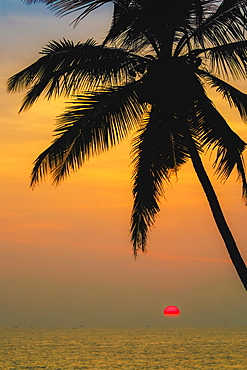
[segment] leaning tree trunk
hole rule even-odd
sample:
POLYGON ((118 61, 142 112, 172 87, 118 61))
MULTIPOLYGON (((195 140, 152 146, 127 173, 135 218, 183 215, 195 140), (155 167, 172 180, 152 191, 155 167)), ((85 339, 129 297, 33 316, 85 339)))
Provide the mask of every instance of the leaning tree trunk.
POLYGON ((188 127, 188 131, 187 128, 184 133, 186 139, 189 152, 192 160, 193 166, 201 184, 206 195, 208 201, 215 221, 220 233, 222 237, 233 264, 246 290, 247 290, 247 269, 245 264, 241 256, 235 241, 231 232, 228 226, 222 211, 214 189, 206 172, 195 144, 188 127))

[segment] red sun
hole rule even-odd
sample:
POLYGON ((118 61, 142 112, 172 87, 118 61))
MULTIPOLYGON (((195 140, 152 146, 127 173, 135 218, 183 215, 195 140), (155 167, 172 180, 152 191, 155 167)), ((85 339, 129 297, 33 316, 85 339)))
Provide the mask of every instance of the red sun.
POLYGON ((164 315, 170 317, 179 316, 180 314, 180 309, 179 311, 178 307, 174 306, 169 306, 165 308, 164 311, 164 315))

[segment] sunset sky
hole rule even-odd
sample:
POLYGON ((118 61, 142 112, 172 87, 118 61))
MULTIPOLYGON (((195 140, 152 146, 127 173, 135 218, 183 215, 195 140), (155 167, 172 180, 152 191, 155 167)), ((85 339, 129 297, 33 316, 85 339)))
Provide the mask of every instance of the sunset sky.
MULTIPOLYGON (((42 4, 27 6, 19 0, 0 0, 1 68, 1 235, 1 326, 79 326, 104 326, 108 327, 125 326, 224 326, 247 325, 247 295, 232 265, 212 217, 204 194, 190 164, 185 165, 171 184, 165 186, 165 197, 161 203, 161 211, 149 238, 148 252, 134 260, 129 239, 130 216, 132 204, 131 181, 130 137, 118 147, 98 157, 93 158, 80 170, 55 189, 48 180, 32 191, 29 186, 32 161, 51 143, 56 116, 62 113, 68 99, 46 101, 41 99, 29 111, 18 114, 24 93, 6 94, 6 79, 39 58, 39 52, 49 41, 65 38, 76 41, 84 41, 92 37, 101 42, 110 23, 111 7, 107 6, 90 15, 75 30, 70 24, 74 16, 59 19, 42 4), (179 306, 182 315, 172 319, 163 316, 163 309, 169 305, 179 306)), ((204 158, 227 220, 236 240, 243 257, 247 262, 247 209, 241 199, 241 185, 236 180, 236 171, 224 185, 213 175, 209 153, 204 158)), ((236 110, 229 108, 227 103, 211 93, 216 105, 234 130, 247 142, 247 126, 241 120, 236 110)), ((247 92, 246 82, 234 82, 242 91, 247 92)))

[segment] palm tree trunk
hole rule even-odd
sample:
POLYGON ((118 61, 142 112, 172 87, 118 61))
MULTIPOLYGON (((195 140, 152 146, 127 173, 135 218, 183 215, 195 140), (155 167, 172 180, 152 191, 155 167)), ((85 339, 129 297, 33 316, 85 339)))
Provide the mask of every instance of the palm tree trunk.
POLYGON ((215 221, 219 231, 222 237, 233 264, 246 290, 247 290, 247 269, 245 264, 241 256, 235 241, 231 232, 228 226, 222 211, 214 189, 206 172, 195 144, 188 127, 184 132, 187 143, 188 148, 192 160, 193 166, 201 184, 205 193, 213 215, 215 221))

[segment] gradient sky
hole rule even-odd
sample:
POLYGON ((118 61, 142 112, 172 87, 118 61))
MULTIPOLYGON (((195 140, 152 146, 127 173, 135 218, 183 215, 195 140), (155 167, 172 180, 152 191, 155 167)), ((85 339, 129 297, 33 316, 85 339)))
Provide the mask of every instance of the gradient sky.
MULTIPOLYGON (((105 7, 86 18, 75 30, 69 25, 73 17, 56 18, 42 3, 28 6, 18 0, 0 0, 1 62, 1 255, 1 326, 51 325, 68 326, 147 326, 247 325, 247 295, 238 278, 214 223, 206 199, 190 164, 184 166, 170 186, 166 186, 166 198, 161 201, 161 211, 155 227, 150 235, 148 253, 133 259, 129 237, 129 221, 132 203, 131 186, 130 141, 124 142, 117 148, 91 160, 79 171, 56 189, 47 180, 32 191, 29 186, 32 163, 39 153, 50 144, 56 116, 62 112, 65 105, 64 99, 48 102, 41 99, 28 112, 17 115, 24 94, 6 94, 6 79, 36 60, 39 52, 51 39, 58 40, 64 37, 78 42, 93 37, 101 41, 109 25, 111 7, 105 7), (173 319, 163 317, 163 309, 168 305, 177 305, 181 311, 180 317, 173 319)), ((225 185, 214 178, 212 179, 227 219, 244 258, 247 262, 247 247, 246 208, 241 200, 241 185, 235 181, 237 176, 235 172, 225 185)), ((247 127, 240 119, 237 112, 221 101, 221 97, 212 95, 217 106, 235 131, 247 142, 247 127)), ((206 155, 205 165, 212 176, 211 163, 206 155)), ((235 84, 246 92, 246 83, 235 84)))

